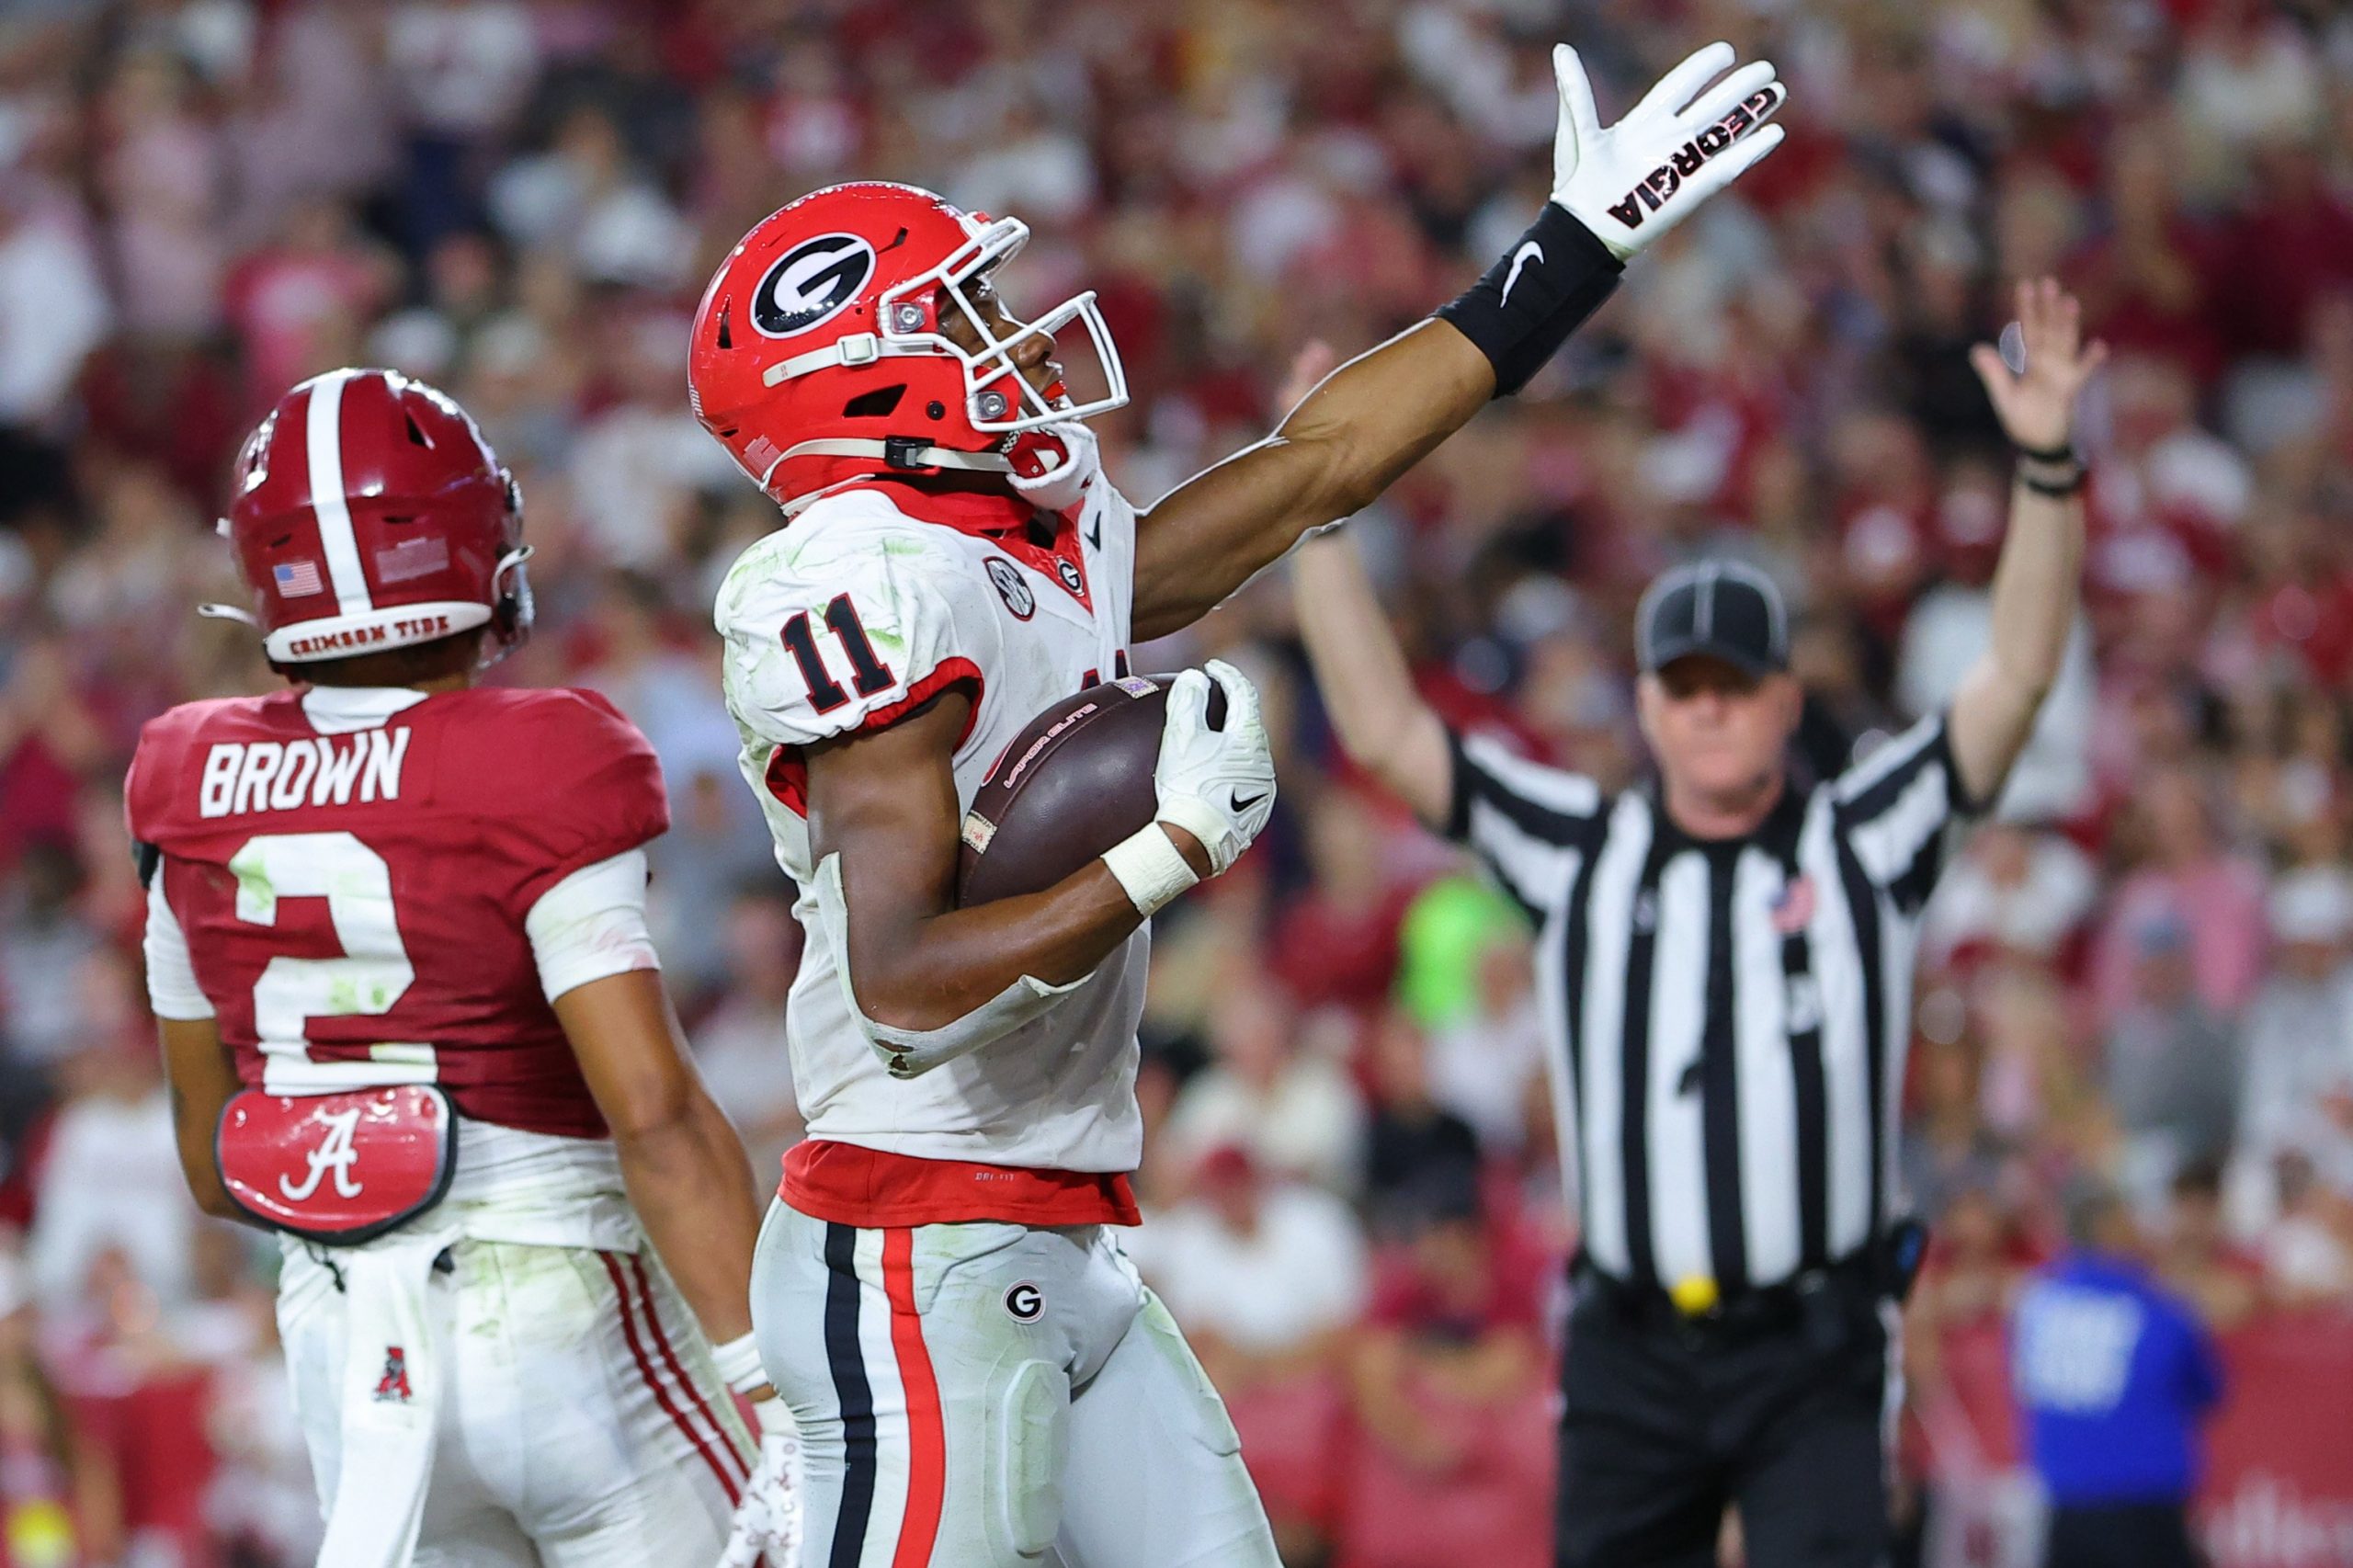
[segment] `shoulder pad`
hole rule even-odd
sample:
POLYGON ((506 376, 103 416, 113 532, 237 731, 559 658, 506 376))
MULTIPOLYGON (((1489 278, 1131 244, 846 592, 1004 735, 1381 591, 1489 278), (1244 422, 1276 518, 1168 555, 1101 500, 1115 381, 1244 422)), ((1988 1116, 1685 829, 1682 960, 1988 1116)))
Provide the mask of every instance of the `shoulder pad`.
POLYGON ((666 790, 657 756, 641 732, 601 694, 577 687, 525 690, 479 688, 463 724, 447 734, 438 752, 440 799, 449 805, 464 800, 478 817, 485 846, 511 866, 525 904, 569 872, 642 846, 665 832, 670 822, 666 790))
POLYGON ((790 526, 752 545, 730 570, 720 594, 714 620, 727 643, 724 679, 730 710, 746 733, 775 744, 801 745, 891 723, 949 686, 980 681, 982 665, 1000 637, 985 582, 973 568, 960 535, 908 517, 871 493, 854 492, 818 502, 790 526))
POLYGON ((253 715, 266 702, 283 694, 262 698, 248 697, 208 699, 179 704, 143 723, 124 782, 125 820, 134 842, 159 846, 170 838, 174 790, 190 763, 192 754, 208 724, 224 718, 233 720, 253 715))

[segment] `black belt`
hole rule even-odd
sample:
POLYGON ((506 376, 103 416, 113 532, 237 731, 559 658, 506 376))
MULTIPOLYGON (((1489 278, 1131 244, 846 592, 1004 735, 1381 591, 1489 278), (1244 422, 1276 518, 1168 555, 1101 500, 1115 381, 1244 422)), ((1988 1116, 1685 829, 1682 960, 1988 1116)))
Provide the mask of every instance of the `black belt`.
POLYGON ((1874 1312, 1881 1301, 1901 1301, 1907 1293, 1925 1243, 1925 1232, 1914 1221, 1899 1221, 1881 1241, 1824 1267, 1809 1269, 1781 1282, 1744 1290, 1697 1311, 1685 1310, 1665 1288, 1620 1279, 1600 1270, 1582 1252, 1571 1267, 1578 1301, 1591 1299, 1625 1322, 1669 1329, 1689 1341, 1729 1344, 1799 1329, 1813 1336, 1844 1336, 1845 1328, 1857 1312, 1874 1312))

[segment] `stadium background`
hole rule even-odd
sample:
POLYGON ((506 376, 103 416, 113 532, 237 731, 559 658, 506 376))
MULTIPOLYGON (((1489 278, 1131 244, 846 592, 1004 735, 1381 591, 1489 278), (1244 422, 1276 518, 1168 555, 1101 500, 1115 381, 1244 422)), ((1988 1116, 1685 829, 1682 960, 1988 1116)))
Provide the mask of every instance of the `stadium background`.
MULTIPOLYGON (((661 752, 677 822, 656 853, 659 937, 708 1073, 768 1170, 796 1132, 779 1019, 796 941, 719 702, 708 605, 723 565, 775 517, 687 415, 683 326, 701 281, 735 234, 792 194, 844 176, 907 177, 1034 225, 1011 301, 1098 288, 1140 395, 1103 426, 1110 473, 1141 501, 1265 429, 1290 355, 1314 335, 1354 352, 1454 293, 1516 234, 1548 187, 1550 40, 1579 44, 1610 111, 1701 40, 1777 58, 1794 93, 1787 149, 1634 269, 1621 296, 1532 392, 1461 433, 1360 523, 1430 690, 1449 712, 1613 780, 1639 768, 1625 687, 1626 619, 1648 573, 1703 546, 1753 556, 1790 590, 1824 756, 1937 700, 1980 639, 2005 471, 1962 347, 1997 326, 2003 279, 2055 270, 2119 350, 2079 436, 2095 461, 2086 636, 1997 828, 1982 832, 1939 896, 1917 1016, 1904 1168, 1940 1236, 1912 1313, 1902 1504, 1931 1563, 2023 1563, 2029 1510, 2003 1386, 2002 1315, 2078 1174, 2123 1182, 2162 1267, 2225 1332, 2234 1375, 2205 1517, 2224 1568, 2353 1564, 2353 996, 2347 831, 2353 817, 2353 23, 2333 5, 2230 0, 11 0, 0 6, 0 1555, 16 1566, 303 1562, 313 1511, 271 1338, 267 1244, 200 1223, 182 1193, 141 992, 119 781, 138 723, 172 701, 267 687, 250 635, 192 612, 234 592, 210 527, 234 440, 286 384, 339 362, 393 364, 438 381, 478 415, 527 492, 540 631, 498 678, 606 690, 661 752)), ((1152 1221, 1136 1245, 1226 1388, 1296 1562, 1391 1568, 1541 1563, 1554 1264, 1566 1245, 1521 936, 1447 852, 1336 767, 1301 671, 1278 574, 1139 667, 1229 656, 1264 681, 1283 731, 1284 805, 1246 866, 1165 920, 1148 1033, 1152 1221)))

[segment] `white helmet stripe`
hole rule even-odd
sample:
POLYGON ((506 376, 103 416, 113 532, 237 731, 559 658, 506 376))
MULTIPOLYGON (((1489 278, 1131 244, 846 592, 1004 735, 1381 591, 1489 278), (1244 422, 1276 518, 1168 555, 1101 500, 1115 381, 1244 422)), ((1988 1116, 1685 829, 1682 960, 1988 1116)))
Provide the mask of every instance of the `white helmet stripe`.
POLYGON ((327 572, 344 616, 365 614, 373 609, 346 496, 340 443, 340 413, 344 386, 355 372, 341 369, 313 379, 305 426, 311 494, 327 572))

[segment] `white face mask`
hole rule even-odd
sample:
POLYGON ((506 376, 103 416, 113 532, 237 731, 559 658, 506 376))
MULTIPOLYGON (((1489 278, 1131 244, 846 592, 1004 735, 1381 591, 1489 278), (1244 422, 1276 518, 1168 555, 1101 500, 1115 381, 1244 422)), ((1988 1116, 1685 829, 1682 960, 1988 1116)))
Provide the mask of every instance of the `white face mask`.
POLYGON ((1016 256, 1030 237, 1027 225, 1009 217, 982 224, 969 219, 972 238, 935 268, 889 289, 879 299, 880 336, 887 353, 941 353, 957 358, 963 368, 968 417, 975 429, 989 433, 1017 433, 1054 423, 1085 419, 1122 407, 1130 401, 1123 367, 1091 290, 1074 296, 1000 338, 965 288, 979 275, 1016 256), (1056 334, 1074 321, 1084 324, 1105 378, 1105 395, 1082 403, 1051 402, 1021 375, 1011 356, 1031 337, 1056 334), (983 347, 971 352, 939 332, 921 330, 928 315, 923 303, 935 290, 946 293, 983 347))

